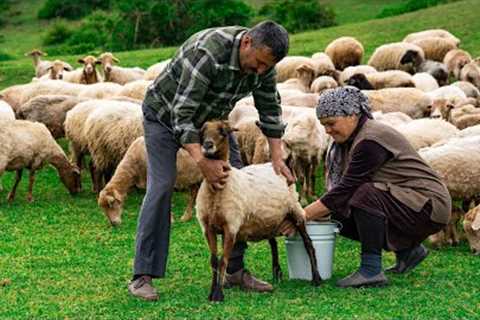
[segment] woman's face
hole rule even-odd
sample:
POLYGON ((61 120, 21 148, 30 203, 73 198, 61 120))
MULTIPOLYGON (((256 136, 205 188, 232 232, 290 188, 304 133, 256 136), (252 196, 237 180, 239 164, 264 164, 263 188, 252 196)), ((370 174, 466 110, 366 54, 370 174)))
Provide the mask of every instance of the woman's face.
POLYGON ((326 117, 320 119, 320 123, 325 127, 326 133, 330 135, 334 139, 336 143, 344 143, 348 139, 355 129, 358 123, 358 118, 355 114, 350 116, 326 117))

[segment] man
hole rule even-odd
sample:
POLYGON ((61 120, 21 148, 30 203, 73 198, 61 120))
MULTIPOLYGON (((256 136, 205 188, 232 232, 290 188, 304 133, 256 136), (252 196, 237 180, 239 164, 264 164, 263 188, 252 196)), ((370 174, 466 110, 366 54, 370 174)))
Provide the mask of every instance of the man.
MULTIPOLYGON (((207 159, 201 154, 199 130, 207 120, 226 118, 238 100, 252 93, 259 116, 259 126, 268 139, 273 167, 277 174, 283 174, 291 184, 295 179, 281 157, 281 138, 284 128, 281 119, 281 110, 277 97, 274 65, 288 53, 288 34, 282 26, 270 21, 265 21, 249 29, 241 27, 229 27, 208 29, 195 34, 182 45, 170 63, 149 88, 143 103, 145 138, 147 153, 147 187, 138 222, 133 278, 128 287, 130 293, 142 299, 157 300, 158 294, 152 284, 152 278, 164 277, 168 255, 171 201, 176 173, 176 153, 181 146, 188 151, 199 167, 206 180, 217 188, 221 188, 228 176, 229 165, 223 161, 207 159)), ((236 242, 227 270, 227 285, 260 292, 272 291, 272 285, 255 278, 243 267, 243 256, 247 245, 243 242, 236 242)), ((231 135, 230 163, 236 167, 242 167, 237 144, 231 135)))

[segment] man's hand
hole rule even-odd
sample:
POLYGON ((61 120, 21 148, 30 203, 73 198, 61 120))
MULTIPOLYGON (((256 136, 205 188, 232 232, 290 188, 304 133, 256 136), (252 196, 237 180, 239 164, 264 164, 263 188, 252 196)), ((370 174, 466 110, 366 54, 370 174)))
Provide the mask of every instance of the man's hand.
POLYGON ((224 186, 228 177, 228 171, 231 169, 228 163, 222 160, 216 160, 204 158, 201 158, 197 163, 204 177, 207 181, 209 183, 216 189, 222 189, 224 186))
POLYGON ((277 175, 283 175, 287 180, 287 184, 289 185, 293 184, 296 180, 295 178, 288 167, 282 159, 276 160, 272 160, 272 165, 274 170, 277 175))

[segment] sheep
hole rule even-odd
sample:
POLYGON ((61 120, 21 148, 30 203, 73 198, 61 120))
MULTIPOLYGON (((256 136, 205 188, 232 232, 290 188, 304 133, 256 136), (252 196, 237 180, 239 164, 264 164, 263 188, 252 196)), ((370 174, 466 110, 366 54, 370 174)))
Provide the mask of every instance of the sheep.
POLYGON ((97 100, 102 101, 101 106, 96 108, 86 117, 83 131, 92 161, 92 165, 91 169, 93 182, 93 189, 97 194, 110 179, 113 174, 116 167, 120 162, 132 142, 137 138, 144 135, 143 126, 143 114, 140 105, 134 103, 121 101, 97 100))
POLYGON ((397 126, 396 129, 406 137, 415 150, 430 146, 439 141, 455 136, 459 130, 452 124, 442 119, 422 118, 424 119, 416 119, 407 123, 397 126))
POLYGON ((83 68, 78 68, 70 72, 63 72, 63 80, 67 82, 77 83, 84 84, 91 84, 99 82, 103 82, 103 79, 101 75, 96 69, 96 65, 101 63, 94 56, 89 55, 79 59, 77 62, 84 65, 83 68))
POLYGON ((460 39, 459 39, 449 32, 445 30, 441 29, 429 29, 431 30, 426 30, 409 34, 402 40, 405 42, 411 42, 415 41, 419 39, 435 37, 438 37, 452 40, 455 44, 457 47, 460 43, 460 39))
POLYGON ((107 82, 99 82, 87 86, 79 92, 78 96, 81 97, 93 99, 104 99, 111 98, 117 95, 125 88, 117 83, 107 82))
POLYGON ((420 64, 418 72, 424 72, 428 73, 434 77, 437 81, 439 86, 443 86, 447 84, 448 84, 448 70, 445 64, 435 61, 429 60, 425 60, 424 62, 420 64))
POLYGON ((372 113, 374 119, 390 126, 395 128, 395 127, 411 122, 413 119, 404 113, 402 112, 392 112, 384 113, 380 111, 377 111, 372 113))
POLYGON ((47 69, 47 73, 40 77, 41 78, 35 78, 42 81, 50 79, 51 80, 62 80, 64 72, 69 72, 73 70, 71 66, 60 60, 54 60, 47 69))
POLYGON ((79 191, 80 175, 78 168, 70 163, 62 149, 55 141, 48 130, 43 124, 22 120, 14 120, 12 121, 3 121, 0 126, 0 141, 2 141, 2 148, 0 148, 0 176, 6 171, 16 171, 16 179, 13 187, 7 198, 8 202, 12 202, 14 200, 17 188, 22 176, 23 169, 28 168, 30 172, 27 201, 32 202, 33 198, 32 194, 36 171, 42 168, 45 163, 49 163, 56 168, 62 182, 72 195, 79 191))
POLYGON ((445 99, 441 99, 434 101, 430 117, 435 118, 440 118, 444 119, 448 121, 460 129, 464 129, 475 125, 480 124, 480 108, 476 108, 474 105, 468 104, 457 107, 451 102, 445 99))
POLYGON ((416 88, 421 90, 425 92, 427 92, 435 90, 439 88, 439 85, 437 81, 431 74, 425 72, 421 72, 413 75, 412 79, 414 83, 416 88))
POLYGON ((280 90, 284 89, 288 89, 299 90, 306 93, 310 91, 310 87, 312 83, 315 78, 315 70, 308 64, 302 64, 295 69, 296 73, 294 78, 287 79, 286 81, 277 84, 277 88, 280 90))
POLYGON ((480 62, 478 57, 477 59, 467 64, 461 69, 460 74, 459 80, 466 81, 471 83, 477 87, 479 90, 480 88, 480 62))
POLYGON ((34 122, 39 122, 44 124, 51 133, 55 140, 65 136, 64 125, 66 114, 72 108, 79 103, 88 100, 86 99, 73 96, 63 95, 41 95, 29 100, 26 104, 22 105, 18 111, 18 118, 28 120, 34 122))
POLYGON ((428 95, 434 101, 440 99, 444 99, 450 102, 455 105, 456 105, 463 102, 468 98, 465 94, 459 87, 450 85, 448 86, 444 86, 432 91, 427 92, 426 95, 428 95))
POLYGON ((98 58, 103 67, 103 70, 106 82, 114 82, 123 85, 129 82, 143 79, 146 71, 138 67, 132 68, 128 68, 116 66, 112 65, 115 63, 119 63, 119 60, 110 52, 104 52, 98 58))
POLYGON ((144 80, 155 80, 158 76, 168 65, 171 61, 171 59, 167 59, 167 60, 162 61, 151 66, 147 69, 143 77, 144 80))
POLYGON ((438 37, 429 37, 415 40, 410 43, 418 46, 423 49, 425 55, 425 59, 432 60, 440 62, 443 62, 445 56, 450 50, 457 49, 457 46, 455 41, 451 39, 438 37))
POLYGON ((349 78, 356 74, 368 74, 373 73, 378 71, 374 67, 367 65, 359 65, 357 66, 351 66, 346 68, 340 73, 339 78, 339 83, 341 86, 345 85, 349 78))
POLYGON ((324 75, 328 75, 332 76, 336 74, 335 68, 329 57, 322 53, 321 55, 318 55, 314 58, 305 57, 301 56, 288 56, 284 58, 279 62, 275 65, 276 73, 277 71, 276 80, 279 83, 283 82, 291 78, 297 78, 297 68, 301 67, 305 70, 310 70, 313 75, 313 79, 319 76, 324 75))
POLYGON ((480 204, 474 208, 468 211, 464 218, 463 223, 463 227, 471 250, 474 255, 480 255, 480 204))
POLYGON ((9 120, 15 120, 15 114, 13 110, 10 105, 6 102, 2 100, 0 95, 0 121, 9 120))
POLYGON ((455 79, 459 79, 461 70, 464 66, 472 61, 471 55, 467 52, 463 50, 459 49, 453 49, 448 52, 445 56, 443 62, 446 66, 449 74, 455 77, 455 79))
POLYGON ((362 91, 367 95, 370 104, 373 111, 391 112, 398 111, 402 112, 413 118, 421 118, 430 114, 432 103, 432 99, 427 94, 420 90, 415 88, 385 88, 387 89, 373 90, 368 90, 362 91))
POLYGON ((341 37, 334 40, 327 45, 325 52, 331 59, 336 69, 340 70, 344 70, 346 67, 359 65, 360 64, 364 54, 364 49, 362 44, 356 39, 352 37, 341 37))
POLYGON ((152 81, 144 80, 137 80, 128 83, 124 85, 122 90, 121 90, 116 94, 119 96, 124 96, 143 101, 147 90, 148 88, 152 83, 152 81))
MULTIPOLYGON (((48 73, 48 69, 51 67, 52 63, 51 61, 43 60, 41 60, 40 56, 47 56, 47 54, 37 49, 35 49, 28 53, 25 53, 25 56, 32 56, 33 60, 33 64, 35 69, 35 78, 39 78, 48 73)), ((69 71, 73 70, 73 67, 69 64, 65 62, 61 61, 69 71)))
POLYGON ((376 90, 385 88, 404 87, 414 87, 414 83, 412 77, 409 73, 403 71, 397 70, 391 70, 387 71, 365 74, 359 73, 360 74, 355 74, 349 78, 346 82, 347 85, 354 86, 362 90, 376 90))
POLYGON ((244 165, 258 164, 265 163, 270 161, 270 155, 268 142, 266 137, 257 125, 257 119, 251 119, 249 120, 243 121, 236 125, 234 133, 236 137, 238 144, 242 161, 244 165))
MULTIPOLYGON (((129 189, 135 186, 142 189, 146 188, 147 167, 146 152, 144 137, 138 137, 130 146, 116 169, 112 178, 100 193, 98 199, 98 205, 101 207, 112 226, 117 226, 121 224, 121 220, 123 205, 129 189)), ((180 149, 177 154, 177 173, 175 187, 176 191, 183 190, 190 190, 190 196, 185 210, 181 220, 186 221, 190 220, 192 216, 193 205, 198 188, 203 178, 202 174, 196 164, 186 150, 180 149)))
MULTIPOLYGON (((337 81, 333 78, 329 76, 321 76, 313 80, 310 89, 310 91, 314 93, 319 94, 326 90, 331 89, 337 88, 339 86, 338 85, 337 81)), ((286 104, 291 105, 290 103, 286 103, 286 104)))
POLYGON ((465 81, 457 81, 453 83, 450 85, 460 88, 465 94, 467 98, 472 98, 476 99, 480 101, 480 90, 473 85, 472 83, 465 81))
POLYGON ((426 59, 422 48, 414 44, 402 42, 397 42, 383 45, 378 48, 377 47, 367 63, 378 71, 395 70, 395 69, 405 71, 413 75, 418 69, 421 63, 426 59))
MULTIPOLYGON (((242 169, 231 168, 224 187, 217 191, 205 179, 201 184, 196 201, 196 210, 197 218, 208 244, 211 255, 210 261, 213 275, 211 291, 209 297, 209 301, 224 301, 223 288, 226 270, 231 251, 236 241, 257 241, 268 238, 272 248, 273 274, 276 281, 281 274, 278 258, 277 244, 275 238, 278 233, 278 229, 282 222, 286 220, 292 221, 296 226, 302 237, 309 256, 312 269, 312 282, 315 286, 320 284, 321 278, 318 272, 314 249, 305 227, 305 213, 297 199, 298 195, 295 190, 295 185, 288 186, 284 177, 276 174, 273 170, 272 164, 251 165, 242 169), (219 233, 223 234, 223 255, 219 265, 217 258, 217 237, 219 233)), ((216 121, 205 123, 201 130, 202 151, 206 157, 228 161, 228 138, 221 133, 232 131, 227 121, 216 121)))

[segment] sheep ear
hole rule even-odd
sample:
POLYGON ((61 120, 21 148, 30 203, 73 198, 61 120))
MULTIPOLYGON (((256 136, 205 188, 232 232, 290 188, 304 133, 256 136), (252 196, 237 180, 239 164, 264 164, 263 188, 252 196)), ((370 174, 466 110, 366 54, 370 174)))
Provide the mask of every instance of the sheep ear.
POLYGON ((410 63, 414 62, 416 57, 417 57, 418 54, 419 53, 413 50, 407 50, 405 54, 403 56, 400 62, 402 64, 410 63))
POLYGON ((85 62, 83 58, 81 58, 76 61, 81 64, 85 64, 85 62))
POLYGON ((121 196, 119 192, 117 190, 113 190, 113 196, 116 200, 120 201, 121 200, 121 196))
POLYGON ((472 223, 472 229, 476 231, 480 230, 480 210, 477 210, 477 213, 473 222, 472 223))
POLYGON ((121 61, 119 59, 112 55, 112 59, 115 63, 119 63, 121 61))
POLYGON ((303 64, 299 66, 296 69, 297 72, 311 72, 313 73, 314 71, 312 67, 307 64, 303 64))
POLYGON ((100 60, 96 60, 95 63, 97 65, 102 64, 102 61, 100 60))

